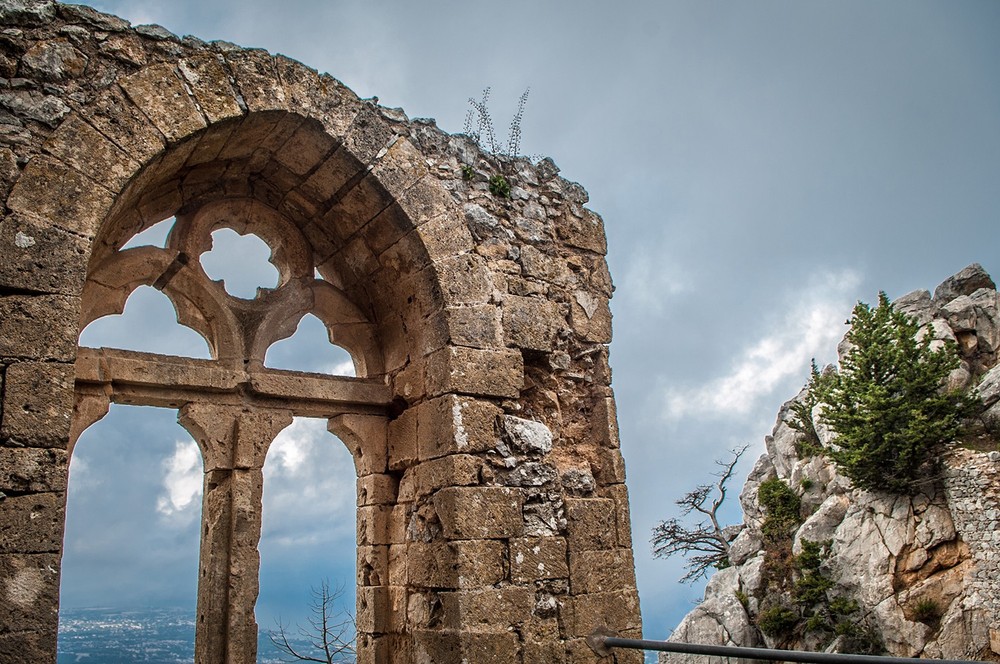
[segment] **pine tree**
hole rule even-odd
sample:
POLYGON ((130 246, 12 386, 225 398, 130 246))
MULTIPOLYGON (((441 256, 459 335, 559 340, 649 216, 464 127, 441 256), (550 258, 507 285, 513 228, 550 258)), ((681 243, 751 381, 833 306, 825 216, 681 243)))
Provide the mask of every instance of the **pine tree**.
POLYGON ((914 493, 921 484, 934 476, 941 446, 959 435, 962 419, 972 411, 973 398, 962 393, 943 389, 943 380, 960 362, 953 342, 933 350, 929 333, 917 337, 919 326, 914 319, 894 309, 884 292, 879 292, 879 305, 873 309, 860 301, 854 309, 847 338, 851 347, 842 361, 840 372, 814 378, 810 385, 811 397, 824 404, 821 418, 838 436, 824 451, 858 487, 908 494, 914 493))

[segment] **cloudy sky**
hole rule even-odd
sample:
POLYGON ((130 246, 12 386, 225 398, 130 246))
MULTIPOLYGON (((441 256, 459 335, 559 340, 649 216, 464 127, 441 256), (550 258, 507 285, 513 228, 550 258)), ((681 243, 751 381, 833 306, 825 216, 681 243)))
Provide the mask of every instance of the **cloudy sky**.
MULTIPOLYGON (((680 1, 511 0, 504 2, 375 0, 266 2, 259 0, 94 1, 94 6, 140 23, 158 22, 173 31, 281 52, 340 79, 361 96, 404 108, 411 117, 434 117, 443 129, 461 132, 468 99, 491 85, 496 125, 505 127, 523 89, 532 87, 523 124, 523 152, 552 156, 566 177, 584 184, 606 225, 615 286, 612 365, 630 489, 639 586, 647 638, 665 638, 701 590, 677 584, 682 561, 652 559, 647 542, 654 523, 675 514, 673 501, 715 470, 712 461, 743 442, 752 444, 742 476, 759 453, 779 406, 804 383, 810 358, 829 362, 854 302, 933 286, 973 261, 1000 276, 1000 4, 994 0, 680 1)), ((75 605, 110 601, 88 573, 101 561, 117 573, 123 598, 193 602, 198 470, 189 439, 168 412, 150 416, 117 406, 111 416, 88 431, 73 465, 64 597, 75 605), (100 484, 124 471, 101 460, 142 465, 146 474, 118 504, 145 505, 146 515, 108 519, 110 494, 100 484), (159 524, 141 570, 125 564, 123 529, 153 519, 159 524), (82 536, 84 524, 102 519, 107 527, 82 536)), ((268 459, 260 618, 262 627, 297 603, 282 588, 307 587, 321 576, 352 578, 352 474, 346 454, 322 428, 303 420, 286 432, 268 459), (286 498, 305 481, 316 498, 309 513, 286 498), (313 472, 319 463, 345 469, 333 474, 313 472)), ((134 342, 138 335, 100 320, 83 338, 87 344, 134 342)), ((164 326, 160 349, 205 346, 164 326)), ((292 367, 296 352, 274 348, 274 362, 292 367)), ((129 308, 154 310, 155 299, 139 295, 129 308)), ((338 367, 344 358, 330 355, 323 366, 338 367)))

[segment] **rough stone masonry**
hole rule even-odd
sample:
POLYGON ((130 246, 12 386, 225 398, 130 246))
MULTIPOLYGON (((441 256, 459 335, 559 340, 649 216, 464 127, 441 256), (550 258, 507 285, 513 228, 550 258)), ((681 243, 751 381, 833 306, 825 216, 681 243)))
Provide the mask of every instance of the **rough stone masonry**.
MULTIPOLYGON (((354 455, 358 477, 357 556, 359 662, 524 663, 597 662, 583 638, 601 623, 629 637, 640 633, 626 488, 608 362, 611 287, 603 227, 580 186, 560 178, 553 161, 509 163, 510 198, 490 194, 488 181, 500 165, 468 139, 359 98, 335 79, 280 55, 172 34, 159 26, 136 26, 86 7, 31 0, 2 0, 0 9, 0 352, 0 662, 54 662, 68 460, 78 435, 117 402, 171 408, 203 450, 205 479, 196 643, 196 661, 242 663, 255 661, 262 463, 272 438, 296 416, 324 417, 354 455), (121 312, 129 293, 143 285, 160 289, 176 307, 178 320, 206 337, 214 359, 202 360, 78 346, 79 330, 98 317, 121 312), (232 297, 206 276, 198 260, 219 227, 257 235, 270 246, 281 282, 250 300, 232 297), (270 343, 289 336, 307 312, 324 321, 332 341, 352 353, 358 379, 267 369, 262 360, 270 343), (121 248, 136 233, 170 217, 176 220, 165 247, 121 248)), ((626 652, 617 661, 641 662, 639 652, 626 652)))

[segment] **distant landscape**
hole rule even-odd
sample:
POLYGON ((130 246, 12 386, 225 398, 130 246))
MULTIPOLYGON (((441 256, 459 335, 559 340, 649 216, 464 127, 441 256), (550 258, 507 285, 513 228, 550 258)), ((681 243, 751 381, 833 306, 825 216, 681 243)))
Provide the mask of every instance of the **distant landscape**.
MULTIPOLYGON (((155 608, 119 609, 115 608, 89 608, 85 609, 65 609, 60 612, 58 655, 57 664, 130 664, 139 662, 150 664, 188 664, 194 660, 194 640, 195 616, 189 609, 155 608)), ((258 650, 258 664, 276 664, 283 661, 273 647, 265 630, 261 629, 258 650)))

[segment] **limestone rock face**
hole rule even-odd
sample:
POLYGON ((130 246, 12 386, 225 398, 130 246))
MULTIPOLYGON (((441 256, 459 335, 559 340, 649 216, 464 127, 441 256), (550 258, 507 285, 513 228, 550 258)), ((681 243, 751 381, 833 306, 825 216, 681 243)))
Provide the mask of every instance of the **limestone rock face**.
MULTIPOLYGON (((766 451, 754 466, 740 495, 746 526, 732 544, 732 566, 715 574, 706 588, 704 601, 686 616, 672 634, 671 640, 693 643, 809 649, 842 647, 843 638, 832 643, 802 635, 781 640, 766 636, 758 627, 768 574, 761 527, 765 514, 756 497, 761 483, 778 477, 800 496, 802 522, 792 536, 792 555, 801 553, 804 542, 829 542, 829 552, 820 569, 836 584, 838 594, 858 603, 857 617, 880 635, 886 651, 895 656, 1000 660, 1000 454, 996 435, 1000 430, 1000 365, 998 361, 998 295, 992 278, 976 263, 937 286, 932 299, 928 291, 915 291, 896 300, 895 307, 915 318, 937 344, 956 343, 963 363, 947 378, 950 386, 977 390, 985 411, 970 426, 969 440, 946 444, 941 478, 913 497, 856 489, 825 456, 802 453, 802 434, 791 427, 792 405, 805 396, 805 390, 781 407, 772 434, 765 439, 766 451)), ((821 404, 812 413, 818 436, 824 445, 835 440, 835 434, 821 424, 821 404)), ((663 654, 660 662, 696 664, 697 657, 663 654)), ((848 347, 841 343, 841 358, 848 347)))

